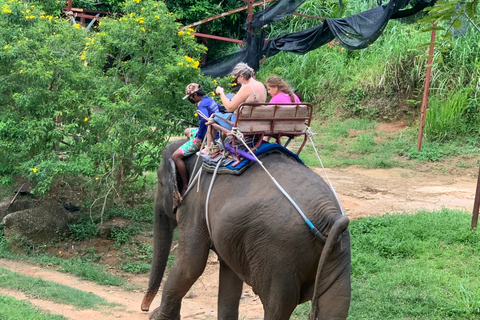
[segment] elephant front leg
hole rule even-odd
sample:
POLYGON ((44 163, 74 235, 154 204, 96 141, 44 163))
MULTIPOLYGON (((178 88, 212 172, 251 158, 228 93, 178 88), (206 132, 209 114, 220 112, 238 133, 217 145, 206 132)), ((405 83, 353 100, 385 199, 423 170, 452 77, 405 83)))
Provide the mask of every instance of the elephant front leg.
POLYGON ((183 298, 203 272, 206 265, 210 246, 206 243, 199 243, 197 242, 186 245, 180 241, 178 248, 178 253, 162 292, 162 297, 160 307, 156 308, 150 315, 150 319, 159 320, 176 320, 180 319, 180 314, 181 302, 183 298))
POLYGON ((220 272, 218 300, 218 319, 223 320, 237 320, 238 316, 239 302, 242 294, 243 282, 224 261, 220 260, 220 272))

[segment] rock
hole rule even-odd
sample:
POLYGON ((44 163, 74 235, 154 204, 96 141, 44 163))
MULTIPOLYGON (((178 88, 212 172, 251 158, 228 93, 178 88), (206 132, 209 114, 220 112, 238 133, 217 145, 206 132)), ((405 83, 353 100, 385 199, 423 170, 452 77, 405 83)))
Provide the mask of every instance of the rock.
MULTIPOLYGON (((6 210, 7 214, 2 219, 6 239, 25 238, 28 240, 45 242, 46 240, 57 239, 60 235, 68 230, 68 224, 73 221, 73 214, 69 212, 59 202, 52 200, 37 200, 29 197, 22 199, 18 199, 6 210)), ((0 208, 0 214, 2 213, 0 208)))
POLYGON ((5 216, 9 214, 8 208, 10 203, 10 201, 2 201, 4 202, 0 202, 0 221, 2 221, 5 216))
POLYGON ((118 229, 124 229, 128 227, 130 223, 130 221, 126 219, 119 217, 115 217, 110 220, 102 224, 98 224, 97 226, 99 231, 99 234, 100 238, 104 239, 108 239, 111 237, 112 231, 113 228, 118 229))

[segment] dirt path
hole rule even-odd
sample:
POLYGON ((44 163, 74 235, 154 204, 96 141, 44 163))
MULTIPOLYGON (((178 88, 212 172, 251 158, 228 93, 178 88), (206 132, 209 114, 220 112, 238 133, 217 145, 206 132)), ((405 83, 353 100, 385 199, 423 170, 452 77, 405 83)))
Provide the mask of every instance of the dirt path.
MULTIPOLYGON (((351 167, 342 169, 327 169, 328 177, 336 190, 345 212, 352 219, 367 216, 381 215, 387 212, 413 211, 419 209, 437 210, 443 207, 464 209, 471 212, 473 207, 478 170, 474 169, 467 170, 455 169, 449 170, 439 169, 435 171, 431 167, 414 171, 407 169, 380 169, 370 170, 351 167)), ((136 276, 129 278, 129 282, 138 286, 141 290, 126 291, 121 288, 108 286, 101 286, 49 269, 45 269, 15 261, 0 260, 0 266, 25 274, 57 282, 99 295, 111 302, 118 303, 122 306, 108 309, 92 310, 77 310, 69 306, 60 305, 30 297, 18 292, 0 287, 0 295, 7 295, 20 299, 26 299, 44 310, 63 315, 72 320, 100 319, 105 320, 148 320, 148 314, 140 311, 140 304, 143 297, 143 289, 147 286, 148 280, 147 276, 136 276)), ((216 307, 218 283, 218 264, 215 257, 212 253, 205 272, 192 288, 182 304, 182 319, 216 319, 216 307)), ((262 305, 251 289, 245 286, 241 302, 240 315, 242 319, 263 319, 262 305)), ((152 305, 152 309, 159 305, 160 292, 152 305)), ((325 178, 325 174, 317 167, 315 171, 325 178)))

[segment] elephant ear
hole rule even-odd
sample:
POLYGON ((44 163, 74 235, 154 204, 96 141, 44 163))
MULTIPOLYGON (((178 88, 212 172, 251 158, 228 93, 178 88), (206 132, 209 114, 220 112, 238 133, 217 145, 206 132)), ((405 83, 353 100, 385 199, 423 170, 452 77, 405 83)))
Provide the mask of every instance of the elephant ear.
POLYGON ((164 207, 167 214, 174 218, 173 216, 175 213, 177 208, 180 204, 182 200, 178 187, 176 172, 176 168, 175 164, 171 158, 169 158, 167 163, 165 163, 165 172, 163 184, 164 186, 164 193, 163 195, 164 207))

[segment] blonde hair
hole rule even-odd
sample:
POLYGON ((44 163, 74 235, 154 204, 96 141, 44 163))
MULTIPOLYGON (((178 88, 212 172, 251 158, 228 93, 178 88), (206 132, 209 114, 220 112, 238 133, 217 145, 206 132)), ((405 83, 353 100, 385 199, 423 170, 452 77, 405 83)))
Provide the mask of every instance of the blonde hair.
POLYGON ((241 62, 236 65, 231 72, 231 75, 237 76, 241 75, 247 80, 255 76, 255 72, 253 68, 249 67, 246 63, 241 62))
POLYGON ((279 91, 289 95, 291 99, 292 103, 295 103, 295 99, 294 94, 287 82, 277 76, 271 76, 266 80, 266 84, 270 87, 277 87, 279 91))

